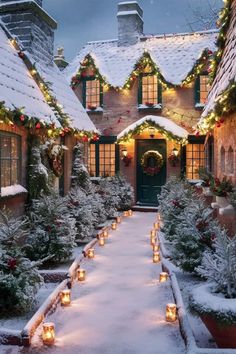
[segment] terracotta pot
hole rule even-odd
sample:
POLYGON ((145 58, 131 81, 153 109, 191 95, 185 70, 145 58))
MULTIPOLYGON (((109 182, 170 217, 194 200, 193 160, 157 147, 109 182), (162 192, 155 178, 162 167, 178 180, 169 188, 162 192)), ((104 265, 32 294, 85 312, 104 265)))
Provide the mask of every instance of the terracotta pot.
POLYGON ((229 203, 226 197, 224 197, 216 196, 216 203, 220 206, 218 207, 223 208, 229 205, 229 203))
POLYGON ((236 348, 236 324, 226 325, 224 325, 211 316, 209 315, 202 315, 201 318, 207 328, 214 338, 219 348, 236 348))

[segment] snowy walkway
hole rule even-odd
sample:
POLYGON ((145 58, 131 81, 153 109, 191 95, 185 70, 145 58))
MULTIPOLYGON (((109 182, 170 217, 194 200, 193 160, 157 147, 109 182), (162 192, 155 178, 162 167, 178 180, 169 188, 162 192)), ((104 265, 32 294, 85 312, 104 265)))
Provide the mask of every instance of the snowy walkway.
MULTIPOLYGON (((50 349, 44 348, 49 353, 78 354, 179 354, 185 353, 184 344, 179 332, 178 323, 165 323, 165 305, 169 302, 174 302, 169 282, 159 284, 157 280, 161 268, 160 264, 152 264, 152 251, 149 241, 149 234, 156 217, 156 213, 136 213, 132 216, 123 220, 117 231, 112 231, 105 247, 95 246, 96 258, 93 260, 84 260, 82 266, 87 272, 87 279, 85 283, 76 284, 72 291, 72 305, 68 308, 59 308, 47 320, 55 322, 57 339, 55 346, 50 349)), ((34 347, 26 352, 40 353, 44 351, 43 347, 39 347, 39 339, 36 334, 34 338, 34 347)))

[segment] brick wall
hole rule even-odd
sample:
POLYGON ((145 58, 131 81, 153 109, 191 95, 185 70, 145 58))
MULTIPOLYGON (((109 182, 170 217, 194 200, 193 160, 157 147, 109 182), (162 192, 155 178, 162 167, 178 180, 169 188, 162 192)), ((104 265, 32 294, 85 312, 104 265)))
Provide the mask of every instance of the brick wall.
POLYGON ((215 175, 220 178, 224 176, 231 178, 236 187, 236 113, 226 118, 224 124, 219 128, 214 128, 214 147, 215 175), (225 164, 223 164, 222 159, 222 147, 225 152, 225 164), (233 151, 233 162, 232 159, 232 155, 228 153, 232 149, 233 151), (224 171, 223 165, 225 165, 225 169, 224 171))

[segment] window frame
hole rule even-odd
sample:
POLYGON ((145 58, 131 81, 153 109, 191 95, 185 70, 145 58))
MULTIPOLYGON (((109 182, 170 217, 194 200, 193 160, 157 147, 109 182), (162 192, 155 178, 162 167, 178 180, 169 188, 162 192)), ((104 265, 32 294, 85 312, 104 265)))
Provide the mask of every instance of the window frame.
MULTIPOLYGON (((195 101, 195 108, 200 109, 200 110, 204 108, 205 104, 201 103, 200 100, 201 96, 201 92, 200 77, 203 76, 207 76, 209 79, 209 75, 207 71, 206 73, 205 71, 201 73, 197 76, 197 77, 195 81, 194 91, 195 101)), ((208 92, 209 94, 209 91, 208 92)))
MULTIPOLYGON (((118 144, 115 144, 117 140, 117 137, 115 136, 111 136, 107 137, 105 136, 101 136, 99 139, 99 141, 89 143, 91 144, 89 145, 95 145, 95 176, 93 177, 98 177, 102 178, 103 177, 99 175, 100 173, 100 151, 99 146, 109 144, 109 145, 114 144, 115 146, 115 173, 116 175, 119 171, 119 146, 118 144)), ((89 164, 88 162, 89 169, 89 173, 90 171, 90 156, 89 159, 89 164)), ((108 178, 111 177, 110 175, 108 178)))
MULTIPOLYGON (((87 81, 91 81, 98 80, 100 84, 100 96, 99 98, 100 102, 99 107, 103 108, 103 87, 100 81, 94 76, 87 76, 83 78, 82 85, 82 90, 83 90, 82 94, 82 98, 83 106, 86 110, 91 111, 93 112, 94 111, 87 108, 87 103, 86 99, 87 95, 87 89, 86 85, 87 81)), ((95 111, 96 113, 96 110, 95 111)))
MULTIPOLYGON (((145 103, 143 103, 143 77, 152 76, 156 76, 157 78, 157 104, 163 105, 162 104, 162 86, 160 82, 157 74, 145 73, 143 73, 139 75, 138 90, 138 105, 145 105, 145 103)), ((156 109, 158 108, 152 107, 148 107, 145 109, 156 109)))
MULTIPOLYGON (((206 136, 202 136, 198 137, 191 135, 188 138, 188 144, 193 145, 204 145, 206 136)), ((187 161, 191 159, 187 158, 187 146, 188 145, 184 146, 184 150, 185 162, 184 170, 186 177, 189 181, 193 181, 197 179, 194 178, 188 178, 187 175, 187 161)), ((206 161, 205 148, 204 146, 204 152, 203 150, 204 156, 204 167, 206 167, 207 159, 206 161)), ((191 173, 193 176, 193 171, 191 173)), ((197 159, 200 160, 200 159, 201 158, 197 159)))
MULTIPOLYGON (((17 184, 21 184, 22 180, 22 138, 20 135, 10 132, 0 131, 0 192, 2 187, 3 188, 8 187, 14 185, 14 183, 12 183, 12 161, 17 161, 17 184), (5 138, 10 138, 10 139, 14 138, 16 139, 18 154, 18 158, 9 158, 10 162, 10 184, 7 186, 2 186, 2 161, 7 159, 6 158, 2 158, 2 139, 5 138)), ((12 149, 11 147, 10 156, 12 153, 12 149)), ((12 143, 11 141, 11 145, 12 147, 12 143)))

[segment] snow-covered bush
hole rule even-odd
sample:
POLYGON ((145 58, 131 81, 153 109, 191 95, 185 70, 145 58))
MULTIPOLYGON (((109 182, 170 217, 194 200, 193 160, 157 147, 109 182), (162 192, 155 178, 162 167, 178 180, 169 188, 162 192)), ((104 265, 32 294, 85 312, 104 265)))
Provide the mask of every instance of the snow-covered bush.
POLYGON ((22 312, 27 310, 32 306, 37 292, 42 282, 42 279, 37 268, 38 264, 29 260, 25 255, 23 246, 28 230, 28 223, 27 219, 20 219, 13 217, 5 211, 0 211, 0 313, 9 311, 22 312))
POLYGON ((179 215, 183 213, 184 210, 189 204, 194 197, 195 194, 193 188, 185 181, 183 181, 175 177, 171 177, 168 181, 164 187, 162 187, 162 192, 158 198, 159 204, 158 211, 160 212, 163 221, 162 230, 165 234, 166 238, 171 241, 176 238, 176 228, 178 223, 178 219, 179 215))
POLYGON ((208 250, 205 251, 203 256, 202 263, 197 269, 197 272, 203 277, 213 284, 215 288, 215 292, 223 294, 227 298, 236 298, 236 236, 233 238, 229 238, 225 229, 221 229, 220 226, 215 232, 214 251, 213 253, 208 250))
POLYGON ((63 262, 71 258, 73 248, 75 244, 76 229, 75 228, 75 220, 71 216, 67 205, 68 203, 68 198, 63 198, 54 193, 49 196, 43 196, 39 199, 33 201, 29 213, 31 224, 31 231, 27 240, 28 246, 28 254, 31 260, 36 260, 51 256, 51 262, 63 262))
POLYGON ((195 272, 196 267, 200 265, 203 257, 203 252, 207 249, 209 253, 212 251, 212 244, 215 238, 215 235, 218 229, 218 224, 212 217, 212 209, 206 208, 203 201, 199 198, 195 196, 195 197, 179 216, 176 221, 176 225, 174 243, 174 250, 173 259, 175 263, 185 271, 191 272, 195 272))
MULTIPOLYGON (((97 216, 94 210, 94 206, 89 200, 87 193, 79 187, 74 187, 69 194, 68 203, 68 207, 70 211, 70 215, 75 219, 76 233, 76 241, 81 241, 88 238, 92 235, 94 228, 99 221, 97 216)), ((97 207, 98 211, 102 203, 99 202, 97 207)))
POLYGON ((91 185, 90 177, 86 167, 85 166, 83 162, 84 150, 84 146, 80 143, 79 143, 74 147, 73 154, 74 152, 73 161, 72 171, 71 182, 73 187, 78 187, 82 188, 87 191, 90 189, 91 185))

